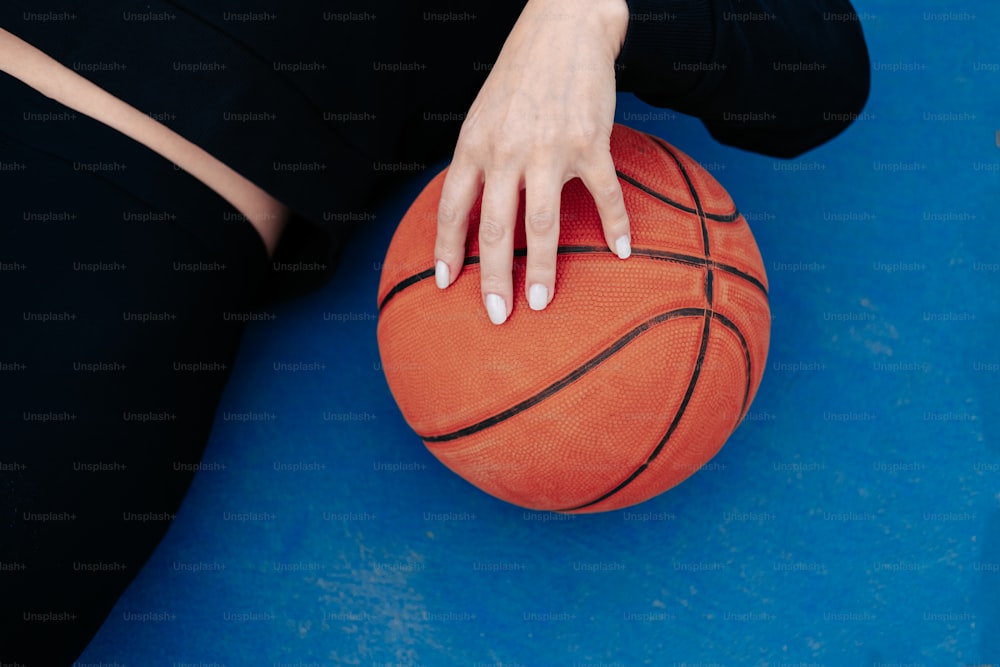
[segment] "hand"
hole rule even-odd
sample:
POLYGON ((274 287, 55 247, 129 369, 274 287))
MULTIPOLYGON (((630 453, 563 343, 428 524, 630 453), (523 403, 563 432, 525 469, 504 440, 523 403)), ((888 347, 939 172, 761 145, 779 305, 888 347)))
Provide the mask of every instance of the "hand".
POLYGON ((630 255, 629 223, 620 186, 609 150, 616 98, 614 65, 629 25, 626 0, 529 0, 507 39, 490 74, 467 114, 441 194, 435 250, 435 272, 437 287, 446 288, 459 275, 464 262, 469 213, 481 191, 482 201, 479 231, 481 286, 483 301, 491 322, 502 325, 511 312, 513 301, 512 265, 514 229, 521 189, 525 189, 527 254, 525 291, 531 309, 543 310, 554 296, 562 185, 578 176, 594 198, 609 248, 623 260, 630 255))

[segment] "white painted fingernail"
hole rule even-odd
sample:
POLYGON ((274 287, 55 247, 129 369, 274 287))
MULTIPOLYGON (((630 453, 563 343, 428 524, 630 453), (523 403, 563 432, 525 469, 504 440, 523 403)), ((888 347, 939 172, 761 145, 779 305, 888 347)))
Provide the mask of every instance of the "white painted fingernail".
POLYGON ((493 324, 498 325, 503 324, 507 318, 507 314, 506 305, 504 299, 498 295, 494 294, 488 294, 486 298, 486 305, 489 318, 493 324))
POLYGON ((615 240, 615 247, 617 255, 621 259, 627 259, 631 253, 630 241, 628 235, 624 235, 615 240))
POLYGON ((437 260, 435 267, 435 281, 438 288, 443 289, 449 286, 449 273, 450 273, 448 265, 443 260, 437 260))
POLYGON ((529 305, 532 310, 538 311, 542 310, 547 306, 548 300, 548 291, 547 287, 541 284, 533 284, 529 290, 529 305))

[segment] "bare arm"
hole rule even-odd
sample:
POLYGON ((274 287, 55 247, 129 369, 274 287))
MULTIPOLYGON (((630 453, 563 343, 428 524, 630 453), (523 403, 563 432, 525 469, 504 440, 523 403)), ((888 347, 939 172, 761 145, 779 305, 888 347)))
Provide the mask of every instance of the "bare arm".
POLYGON ((269 254, 273 254, 290 212, 282 203, 206 151, 157 121, 104 90, 56 61, 43 52, 0 27, 0 69, 57 102, 107 125, 149 148, 174 163, 205 184, 222 197, 247 218, 260 234, 269 254))

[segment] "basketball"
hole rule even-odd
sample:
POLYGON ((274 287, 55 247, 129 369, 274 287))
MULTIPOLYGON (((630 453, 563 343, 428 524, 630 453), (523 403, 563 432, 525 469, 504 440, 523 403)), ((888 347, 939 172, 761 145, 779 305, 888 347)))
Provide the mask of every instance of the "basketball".
POLYGON ((725 189, 692 158, 658 138, 616 124, 610 143, 631 223, 632 256, 622 261, 607 248, 596 206, 579 178, 568 182, 563 189, 555 295, 545 311, 531 311, 524 294, 525 237, 523 191, 515 242, 513 311, 501 327, 491 324, 482 305, 478 267, 478 203, 471 214, 464 268, 451 287, 440 291, 433 280, 436 213, 445 172, 435 176, 413 203, 397 228, 383 263, 378 295, 378 345, 386 381, 407 423, 444 465, 486 493, 528 509, 584 513, 621 509, 648 500, 685 480, 716 455, 747 413, 762 378, 769 344, 770 324, 766 272, 752 232, 725 189))

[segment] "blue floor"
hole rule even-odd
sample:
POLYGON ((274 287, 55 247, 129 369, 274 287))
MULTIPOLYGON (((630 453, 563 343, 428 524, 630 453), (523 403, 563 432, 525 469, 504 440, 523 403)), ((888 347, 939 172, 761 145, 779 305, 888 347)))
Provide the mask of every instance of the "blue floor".
POLYGON ((909 4, 858 0, 874 64, 872 95, 864 116, 838 140, 793 161, 772 160, 720 146, 693 120, 621 98, 619 121, 663 137, 705 164, 729 190, 753 227, 769 274, 773 329, 766 375, 747 419, 711 464, 674 490, 630 510, 574 517, 524 511, 485 495, 447 470, 430 455, 401 419, 380 371, 375 336, 377 271, 396 220, 423 184, 401 191, 351 245, 337 279, 320 292, 273 310, 276 320, 251 325, 206 455, 186 502, 165 540, 79 662, 174 667, 181 665, 584 665, 933 666, 1000 664, 1000 353, 994 339, 1000 328, 1000 67, 995 34, 1000 8, 994 3, 909 4))

